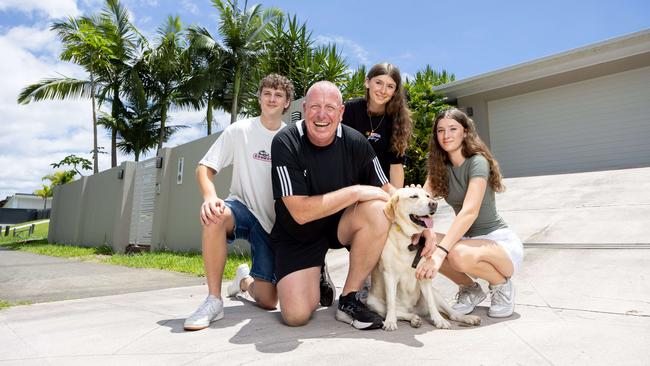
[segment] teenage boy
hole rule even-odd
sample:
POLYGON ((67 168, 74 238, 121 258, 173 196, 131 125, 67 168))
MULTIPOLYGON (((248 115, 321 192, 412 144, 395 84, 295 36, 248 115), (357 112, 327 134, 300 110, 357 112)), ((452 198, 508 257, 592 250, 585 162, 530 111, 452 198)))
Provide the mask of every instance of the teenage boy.
POLYGON ((274 204, 271 179, 271 142, 276 133, 286 125, 280 118, 288 108, 293 98, 294 87, 286 77, 272 73, 261 80, 259 90, 260 116, 235 122, 226 128, 199 163, 196 174, 203 201, 200 210, 200 219, 202 227, 202 250, 209 295, 194 313, 184 321, 185 330, 198 330, 206 328, 213 321, 223 318, 224 314, 221 290, 222 278, 227 256, 227 244, 237 239, 245 239, 250 243, 252 259, 252 270, 244 263, 237 268, 235 279, 227 289, 227 294, 231 296, 247 291, 259 307, 266 309, 275 309, 278 301, 274 267, 275 261, 273 253, 269 246, 269 235, 275 220, 274 204), (229 197, 225 200, 217 196, 212 178, 228 165, 234 165, 229 197))

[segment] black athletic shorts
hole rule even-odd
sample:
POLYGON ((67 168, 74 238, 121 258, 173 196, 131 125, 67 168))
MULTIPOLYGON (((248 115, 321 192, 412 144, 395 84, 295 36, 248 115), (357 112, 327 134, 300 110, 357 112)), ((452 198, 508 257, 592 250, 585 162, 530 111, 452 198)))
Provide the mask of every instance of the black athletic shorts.
POLYGON ((337 249, 345 247, 339 241, 337 235, 337 231, 343 210, 323 219, 319 224, 317 229, 309 223, 305 225, 297 225, 288 230, 280 224, 275 224, 270 236, 270 245, 275 253, 275 272, 278 282, 285 276, 291 273, 308 268, 323 266, 326 254, 329 249, 337 249))

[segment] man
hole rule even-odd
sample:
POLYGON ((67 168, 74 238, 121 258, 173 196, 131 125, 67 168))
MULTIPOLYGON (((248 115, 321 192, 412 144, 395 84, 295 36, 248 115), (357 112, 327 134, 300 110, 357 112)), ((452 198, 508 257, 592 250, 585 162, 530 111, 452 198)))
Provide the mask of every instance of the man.
POLYGON ((229 296, 233 296, 242 291, 247 291, 260 307, 267 309, 275 309, 277 302, 277 293, 275 288, 274 261, 273 253, 269 246, 269 236, 275 217, 271 187, 271 142, 276 133, 285 126, 281 119, 282 114, 287 110, 293 97, 294 85, 286 78, 274 73, 262 79, 259 89, 261 116, 239 121, 227 127, 200 162, 196 170, 198 184, 204 200, 199 212, 202 229, 202 250, 209 295, 194 313, 184 321, 185 330, 198 330, 208 327, 210 322, 223 318, 223 302, 221 296, 222 277, 227 255, 226 242, 230 243, 236 239, 244 239, 250 242, 252 257, 252 271, 246 263, 239 266, 234 280, 227 290, 229 296), (225 201, 218 197, 212 179, 215 174, 232 164, 233 172, 229 197, 225 201))
POLYGON ((297 326, 306 324, 318 306, 319 298, 328 286, 319 286, 319 280, 328 248, 341 248, 346 246, 350 252, 350 264, 347 278, 339 301, 336 319, 352 324, 356 329, 375 329, 382 326, 382 318, 367 308, 360 300, 357 293, 380 257, 390 223, 383 213, 383 208, 389 197, 386 191, 390 186, 370 144, 359 132, 341 124, 344 108, 340 92, 334 84, 325 81, 314 84, 308 91, 303 106, 306 119, 286 128, 275 136, 272 146, 273 166, 272 177, 277 219, 271 234, 271 245, 274 249, 276 261, 277 288, 282 317, 286 325, 297 326))

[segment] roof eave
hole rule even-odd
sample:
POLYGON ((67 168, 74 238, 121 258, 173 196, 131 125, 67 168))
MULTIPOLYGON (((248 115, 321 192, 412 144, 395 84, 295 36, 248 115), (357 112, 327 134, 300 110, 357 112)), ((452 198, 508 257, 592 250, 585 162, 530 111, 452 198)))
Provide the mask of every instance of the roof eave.
POLYGON ((442 93, 450 99, 454 99, 547 77, 595 65, 645 53, 650 53, 650 29, 645 30, 553 55, 494 71, 435 87, 432 89, 442 93))

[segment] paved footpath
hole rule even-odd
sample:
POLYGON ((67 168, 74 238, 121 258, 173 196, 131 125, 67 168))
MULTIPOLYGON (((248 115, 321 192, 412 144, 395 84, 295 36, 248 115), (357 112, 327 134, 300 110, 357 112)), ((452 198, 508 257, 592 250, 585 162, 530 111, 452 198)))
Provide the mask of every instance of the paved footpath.
POLYGON ((140 269, 39 255, 26 252, 15 251, 0 247, 0 299, 14 303, 22 301, 33 302, 43 302, 91 297, 143 291, 183 286, 198 285, 205 283, 205 278, 172 272, 152 269, 140 269))
MULTIPOLYGON (((475 311, 484 321, 478 328, 454 324, 451 330, 437 330, 427 323, 416 330, 403 321, 397 331, 358 331, 334 319, 334 308, 321 308, 307 326, 292 329, 281 324, 278 312, 266 312, 241 299, 226 299, 226 317, 203 331, 183 332, 182 322, 206 296, 206 287, 179 283, 182 275, 50 258, 38 258, 24 253, 0 251, 0 298, 28 299, 26 294, 49 293, 46 298, 50 300, 56 295, 88 298, 16 306, 0 311, 0 365, 269 365, 393 365, 397 364, 456 365, 649 365, 650 345, 650 250, 636 249, 615 250, 527 249, 523 270, 514 280, 518 292, 515 313, 511 318, 498 320, 487 317, 487 301, 475 311), (41 272, 39 276, 18 275, 19 268, 31 266, 41 272), (168 288, 144 291, 154 276, 168 288), (95 290, 117 293, 105 297, 95 290), (93 290, 81 291, 82 283, 93 290)), ((339 250, 327 254, 332 276, 340 293, 347 267, 347 251, 339 250)), ((440 275, 434 282, 446 298, 453 298, 454 287, 440 275)))

